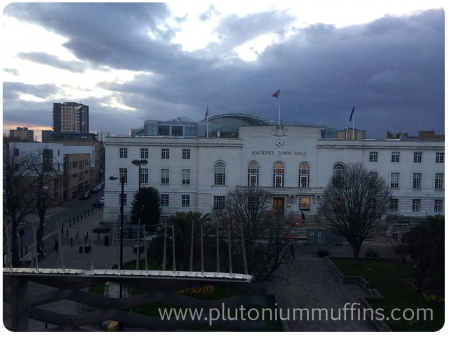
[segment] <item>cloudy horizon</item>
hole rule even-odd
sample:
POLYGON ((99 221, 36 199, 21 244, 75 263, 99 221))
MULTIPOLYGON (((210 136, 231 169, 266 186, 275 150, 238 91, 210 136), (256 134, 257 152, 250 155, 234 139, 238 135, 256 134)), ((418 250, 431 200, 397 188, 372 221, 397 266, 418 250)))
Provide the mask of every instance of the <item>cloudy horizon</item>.
POLYGON ((434 130, 441 135, 445 132, 445 12, 440 1, 401 10, 390 8, 388 1, 371 14, 369 9, 355 8, 352 18, 345 9, 334 9, 336 20, 319 7, 328 1, 320 1, 314 11, 293 3, 281 5, 269 4, 236 10, 214 3, 201 2, 194 8, 186 9, 179 3, 12 3, 3 10, 3 113, 4 133, 19 126, 34 129, 52 129, 52 108, 54 102, 80 102, 90 107, 90 131, 108 130, 115 135, 128 135, 129 130, 143 126, 145 119, 168 120, 186 116, 196 121, 203 120, 208 104, 210 116, 228 113, 249 114, 273 121, 278 119, 278 106, 280 102, 282 122, 309 125, 332 125, 339 129, 353 126, 349 119, 354 104, 355 128, 367 130, 367 138, 386 137, 386 133, 405 132, 417 136, 418 130, 434 130), (279 100, 271 96, 280 88, 281 92, 279 100))

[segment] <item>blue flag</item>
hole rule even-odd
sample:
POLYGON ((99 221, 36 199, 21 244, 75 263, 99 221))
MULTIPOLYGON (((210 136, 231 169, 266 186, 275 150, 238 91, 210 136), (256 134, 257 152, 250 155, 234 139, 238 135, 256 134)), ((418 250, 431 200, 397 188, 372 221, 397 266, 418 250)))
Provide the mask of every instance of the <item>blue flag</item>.
POLYGON ((350 120, 351 121, 352 121, 352 117, 355 109, 355 105, 354 105, 351 113, 350 120))

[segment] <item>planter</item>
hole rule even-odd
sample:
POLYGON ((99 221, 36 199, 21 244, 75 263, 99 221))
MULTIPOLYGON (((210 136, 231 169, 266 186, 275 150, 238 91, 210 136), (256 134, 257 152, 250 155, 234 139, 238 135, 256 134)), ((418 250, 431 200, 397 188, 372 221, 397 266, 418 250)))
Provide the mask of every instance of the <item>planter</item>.
MULTIPOLYGON (((89 244, 85 244, 84 248, 85 252, 86 253, 90 251, 91 249, 91 245, 89 244)), ((83 245, 80 245, 79 248, 79 252, 82 253, 83 251, 83 245)))

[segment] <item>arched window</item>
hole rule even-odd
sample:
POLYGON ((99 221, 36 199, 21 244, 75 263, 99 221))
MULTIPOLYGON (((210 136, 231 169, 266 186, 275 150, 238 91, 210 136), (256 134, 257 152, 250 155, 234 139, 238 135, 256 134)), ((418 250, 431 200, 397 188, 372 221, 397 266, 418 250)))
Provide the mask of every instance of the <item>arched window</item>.
POLYGON ((215 185, 225 185, 225 165, 223 162, 219 162, 215 164, 214 186, 215 185))
POLYGON ((284 185, 284 168, 283 164, 278 162, 277 164, 276 162, 273 168, 273 186, 276 187, 283 187, 284 185))
POLYGON ((309 187, 309 173, 310 175, 309 165, 306 163, 302 163, 299 168, 299 187, 309 187))
POLYGON ((341 186, 343 182, 342 182, 344 171, 344 166, 341 164, 336 164, 333 169, 333 185, 337 187, 341 186))
POLYGON ((251 162, 248 168, 248 186, 258 186, 259 184, 259 168, 257 163, 255 162, 251 162))

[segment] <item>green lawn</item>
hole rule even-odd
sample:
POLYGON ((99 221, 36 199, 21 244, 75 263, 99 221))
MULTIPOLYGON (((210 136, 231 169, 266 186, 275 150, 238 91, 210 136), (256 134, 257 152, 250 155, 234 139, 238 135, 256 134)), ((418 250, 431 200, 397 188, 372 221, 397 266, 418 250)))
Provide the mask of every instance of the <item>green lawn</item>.
MULTIPOLYGON (((352 259, 332 259, 333 263, 341 270, 344 275, 361 276, 371 283, 371 288, 377 289, 385 299, 384 301, 371 301, 370 304, 375 309, 383 309, 383 314, 388 318, 394 308, 401 310, 394 312, 395 317, 400 317, 404 311, 407 318, 411 318, 412 312, 404 309, 412 309, 416 311, 418 305, 417 294, 406 282, 409 277, 408 271, 401 265, 397 263, 391 263, 375 260, 361 260, 359 268, 354 266, 352 259)), ((434 332, 439 330, 443 327, 445 319, 445 302, 429 302, 423 299, 422 308, 433 310, 433 320, 427 319, 422 322, 422 327, 419 327, 419 323, 414 318, 412 322, 402 319, 397 321, 390 319, 385 321, 393 331, 401 332, 410 331, 429 331, 434 332)))

